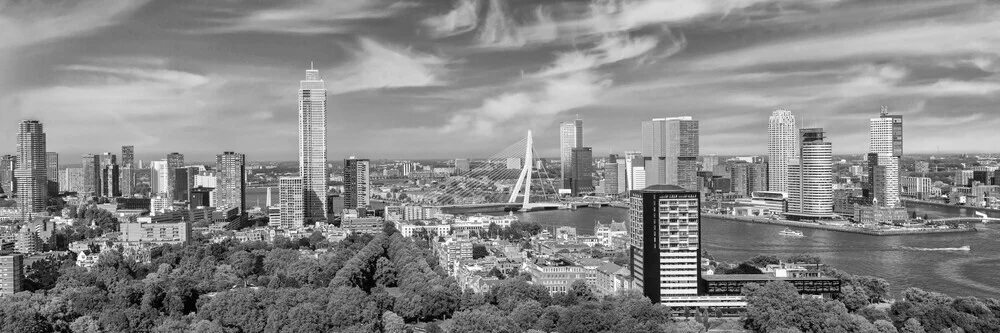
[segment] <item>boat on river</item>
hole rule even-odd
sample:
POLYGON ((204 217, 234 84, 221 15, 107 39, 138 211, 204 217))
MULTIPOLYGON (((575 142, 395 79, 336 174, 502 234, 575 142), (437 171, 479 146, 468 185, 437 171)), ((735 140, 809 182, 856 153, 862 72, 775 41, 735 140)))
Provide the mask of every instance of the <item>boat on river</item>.
POLYGON ((782 236, 795 237, 804 237, 804 235, 801 231, 797 231, 787 228, 786 228, 778 233, 782 236))

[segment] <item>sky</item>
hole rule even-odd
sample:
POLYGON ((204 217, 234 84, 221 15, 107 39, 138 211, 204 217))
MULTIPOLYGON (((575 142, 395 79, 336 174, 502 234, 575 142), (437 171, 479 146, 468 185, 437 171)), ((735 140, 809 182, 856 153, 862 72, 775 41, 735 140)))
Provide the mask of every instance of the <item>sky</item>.
POLYGON ((767 118, 775 109, 790 109, 805 127, 824 127, 838 155, 867 151, 868 119, 877 116, 882 105, 904 116, 904 148, 907 153, 996 152, 1000 146, 1000 1, 737 0, 317 0, 253 1, 219 0, 0 0, 0 153, 14 153, 17 122, 25 118, 43 121, 48 137, 48 150, 60 153, 64 165, 83 153, 118 152, 121 145, 135 145, 137 158, 159 159, 169 152, 183 152, 191 160, 209 160, 222 151, 243 152, 252 160, 297 160, 297 85, 310 65, 319 70, 328 87, 329 156, 332 161, 350 156, 395 159, 489 157, 532 132, 538 154, 557 157, 559 121, 584 120, 584 142, 598 156, 640 148, 640 122, 654 118, 691 116, 700 121, 701 153, 728 155, 765 154, 767 118))

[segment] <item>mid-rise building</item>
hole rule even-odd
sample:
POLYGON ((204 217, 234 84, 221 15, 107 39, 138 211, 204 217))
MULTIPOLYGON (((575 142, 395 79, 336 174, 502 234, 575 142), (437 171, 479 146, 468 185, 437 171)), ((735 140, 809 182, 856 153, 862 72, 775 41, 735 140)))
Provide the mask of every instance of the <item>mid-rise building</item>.
POLYGON ((908 195, 915 196, 932 192, 932 180, 927 177, 909 177, 905 176, 901 178, 901 192, 908 195))
POLYGON ((246 213, 245 197, 246 185, 246 159, 245 155, 233 152, 225 152, 222 154, 217 155, 217 172, 216 203, 216 207, 225 208, 236 207, 240 214, 245 217, 246 213))
POLYGON ((770 191, 781 192, 788 192, 788 160, 798 158, 799 133, 795 117, 790 111, 784 110, 778 110, 773 112, 769 119, 768 136, 768 178, 769 182, 768 187, 770 191))
POLYGON ((647 185, 676 185, 691 190, 697 190, 698 183, 697 178, 697 159, 699 155, 699 122, 689 117, 679 117, 675 118, 661 118, 642 122, 642 149, 647 185))
POLYGON ((579 280, 586 281, 593 279, 593 272, 582 267, 561 259, 538 259, 533 262, 528 262, 524 264, 525 272, 531 275, 531 280, 533 284, 546 287, 550 293, 564 293, 570 291, 571 286, 574 282, 579 280))
POLYGON ((187 242, 190 237, 190 222, 186 221, 166 223, 154 223, 126 222, 121 224, 120 227, 123 239, 128 242, 142 242, 164 244, 183 244, 187 242))
POLYGON ((281 177, 279 180, 279 199, 280 219, 279 226, 286 229, 294 229, 303 227, 305 223, 303 197, 303 181, 301 177, 281 177))
POLYGON ((0 256, 0 297, 9 296, 22 291, 23 290, 22 283, 24 275, 23 254, 18 254, 5 253, 0 256))
POLYGON ((18 128, 17 145, 18 158, 15 173, 18 197, 18 206, 23 220, 30 220, 34 214, 44 212, 47 204, 48 194, 46 153, 46 135, 40 122, 33 120, 25 120, 20 123, 18 128))
POLYGON ((580 118, 570 122, 564 122, 560 123, 560 156, 561 170, 560 175, 563 184, 563 188, 569 188, 567 180, 571 173, 570 165, 572 160, 572 153, 573 149, 583 147, 583 122, 580 118))
POLYGON ((816 219, 833 217, 833 203, 832 144, 825 141, 825 134, 821 128, 801 129, 799 137, 801 141, 798 158, 789 159, 788 170, 788 209, 786 216, 797 219, 816 219))
POLYGON ((672 185, 654 185, 642 190, 631 191, 629 207, 629 256, 631 260, 629 267, 635 288, 639 290, 654 303, 675 307, 689 306, 698 295, 698 285, 701 274, 700 223, 700 193, 672 185))
POLYGON ((213 207, 212 200, 213 194, 212 196, 213 188, 199 187, 195 187, 190 190, 190 194, 188 200, 189 208, 194 209, 200 207, 213 207))
POLYGON ((565 187, 571 190, 572 195, 578 195, 586 193, 591 193, 595 191, 593 178, 594 170, 594 163, 592 153, 592 149, 589 147, 572 148, 572 157, 570 163, 570 173, 568 174, 567 183, 565 187))
POLYGON ((327 169, 327 99, 324 81, 320 78, 319 71, 314 69, 306 70, 306 78, 300 82, 298 94, 299 129, 299 166, 303 189, 304 219, 309 223, 326 220, 328 214, 325 210, 327 206, 327 169))
POLYGON ((370 204, 371 189, 370 176, 370 161, 367 159, 355 159, 353 156, 349 159, 345 160, 344 179, 344 199, 345 207, 349 209, 366 209, 370 204))

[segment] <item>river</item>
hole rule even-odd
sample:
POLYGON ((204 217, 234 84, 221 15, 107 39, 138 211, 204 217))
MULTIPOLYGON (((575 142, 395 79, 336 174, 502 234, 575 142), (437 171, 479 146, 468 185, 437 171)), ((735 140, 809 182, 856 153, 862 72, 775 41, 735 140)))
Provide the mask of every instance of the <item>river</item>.
MULTIPOLYGON (((758 254, 775 255, 782 259, 794 254, 810 254, 821 258, 826 264, 853 274, 869 275, 884 278, 890 282, 895 298, 904 289, 911 287, 940 292, 955 296, 971 296, 1000 298, 1000 278, 997 273, 1000 263, 1000 224, 977 225, 979 232, 969 233, 898 236, 873 236, 820 230, 802 229, 806 237, 798 238, 781 237, 777 233, 785 227, 708 219, 703 221, 702 244, 712 256, 721 261, 736 262, 748 259, 758 254), (971 251, 948 251, 944 249, 966 246, 971 246, 971 251)), ((538 222, 546 226, 576 226, 580 234, 592 234, 595 222, 626 221, 628 210, 617 208, 584 208, 577 210, 543 211, 517 214, 522 221, 538 222)), ((920 216, 927 214, 929 218, 973 216, 974 211, 960 208, 921 206, 910 206, 920 216)))

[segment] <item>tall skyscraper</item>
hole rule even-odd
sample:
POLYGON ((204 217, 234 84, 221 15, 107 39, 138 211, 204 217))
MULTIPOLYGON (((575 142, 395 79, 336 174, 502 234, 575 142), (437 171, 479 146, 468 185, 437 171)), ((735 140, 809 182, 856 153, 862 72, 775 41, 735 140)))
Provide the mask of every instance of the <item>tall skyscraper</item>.
POLYGON ((635 186, 635 177, 634 173, 635 167, 642 167, 644 162, 641 152, 637 151, 626 151, 625 154, 626 181, 627 186, 626 191, 642 189, 635 186))
POLYGON ((225 152, 217 156, 217 178, 216 199, 216 207, 225 208, 237 207, 244 218, 246 214, 245 198, 246 182, 245 155, 232 152, 225 152))
POLYGON ((371 187, 369 174, 370 168, 370 161, 367 159, 355 159, 353 156, 345 161, 344 178, 344 196, 345 208, 352 209, 367 209, 370 204, 371 187))
POLYGON ((880 197, 871 196, 866 197, 881 206, 896 207, 899 203, 900 160, 903 154, 903 120, 901 115, 889 115, 887 109, 883 107, 879 118, 870 118, 870 155, 874 153, 874 158, 869 156, 869 182, 865 188, 872 193, 881 193, 880 197), (882 166, 878 175, 881 179, 874 178, 872 171, 882 166), (874 186, 879 183, 879 187, 874 186))
POLYGON ((17 163, 17 156, 13 155, 4 155, 0 157, 0 188, 9 198, 16 190, 16 180, 14 173, 17 163))
POLYGON ((569 184, 568 180, 570 173, 569 165, 572 159, 572 150, 575 148, 583 147, 583 122, 580 118, 570 122, 564 122, 560 123, 560 153, 561 171, 560 176, 563 181, 563 188, 569 188, 569 184))
POLYGON ((634 285, 654 303, 677 307, 684 306, 693 302, 698 295, 698 284, 701 276, 700 221, 700 193, 671 185, 654 185, 641 190, 630 192, 628 238, 631 264, 629 266, 634 285))
POLYGON ((166 198, 166 193, 169 189, 169 169, 167 160, 150 161, 151 177, 151 195, 159 195, 166 198))
POLYGON ((574 196, 587 193, 591 193, 595 191, 593 178, 594 170, 594 162, 591 147, 580 147, 572 149, 568 179, 567 178, 568 187, 574 196))
POLYGON ((768 184, 768 163, 751 163, 748 170, 749 178, 749 183, 748 190, 751 194, 758 191, 769 191, 768 184))
POLYGON ((794 115, 790 111, 784 110, 778 110, 773 112, 769 119, 768 136, 768 187, 770 191, 783 192, 788 193, 788 160, 798 158, 799 139, 798 138, 799 133, 794 115))
POLYGON ((798 158, 788 159, 788 179, 789 195, 787 205, 787 214, 791 217, 801 219, 815 219, 831 217, 833 213, 833 203, 832 144, 825 141, 825 135, 822 128, 800 129, 800 136, 801 141, 798 158))
POLYGON ((136 175, 135 171, 137 167, 135 164, 134 153, 134 146, 122 146, 122 157, 120 169, 120 182, 119 180, 121 196, 126 197, 132 197, 135 193, 136 179, 136 175))
POLYGON ((304 194, 303 202, 304 208, 304 218, 307 223, 312 223, 326 219, 327 183, 326 165, 327 161, 327 96, 324 81, 320 78, 318 70, 311 69, 306 71, 306 78, 300 82, 300 88, 298 92, 299 132, 299 162, 304 194))
POLYGON ((187 197, 177 198, 175 197, 176 191, 175 186, 176 182, 175 178, 176 174, 174 170, 184 167, 185 164, 184 155, 180 153, 175 152, 167 155, 167 187, 165 190, 166 197, 171 201, 184 199, 187 197))
POLYGON ((43 125, 38 121, 32 120, 24 120, 19 125, 17 143, 18 164, 15 173, 18 190, 18 206, 24 220, 30 219, 33 214, 43 212, 47 204, 48 196, 46 153, 46 136, 43 129, 43 125))
POLYGON ((101 185, 101 170, 99 157, 90 153, 82 156, 82 165, 83 179, 82 194, 86 196, 95 196, 100 194, 101 185))
POLYGON ((100 167, 99 171, 100 177, 99 192, 99 196, 107 197, 111 198, 120 196, 120 171, 116 155, 110 152, 106 152, 99 156, 99 163, 100 167))
POLYGON ((59 191, 59 160, 58 153, 54 152, 46 152, 46 158, 47 192, 51 195, 57 194, 59 191))
POLYGON ((676 185, 689 190, 697 190, 697 158, 699 154, 699 122, 689 117, 677 117, 675 118, 660 118, 642 122, 642 153, 644 160, 647 185, 676 185))
POLYGON ((279 202, 280 220, 279 227, 287 229, 295 229, 304 226, 303 182, 301 177, 281 177, 279 180, 279 202))
POLYGON ((619 194, 621 185, 618 180, 618 155, 612 154, 608 157, 608 161, 604 165, 603 171, 604 181, 604 190, 605 194, 611 196, 619 194))
POLYGON ((715 167, 719 164, 719 159, 718 155, 714 154, 710 154, 708 155, 702 156, 702 171, 714 171, 715 167))

